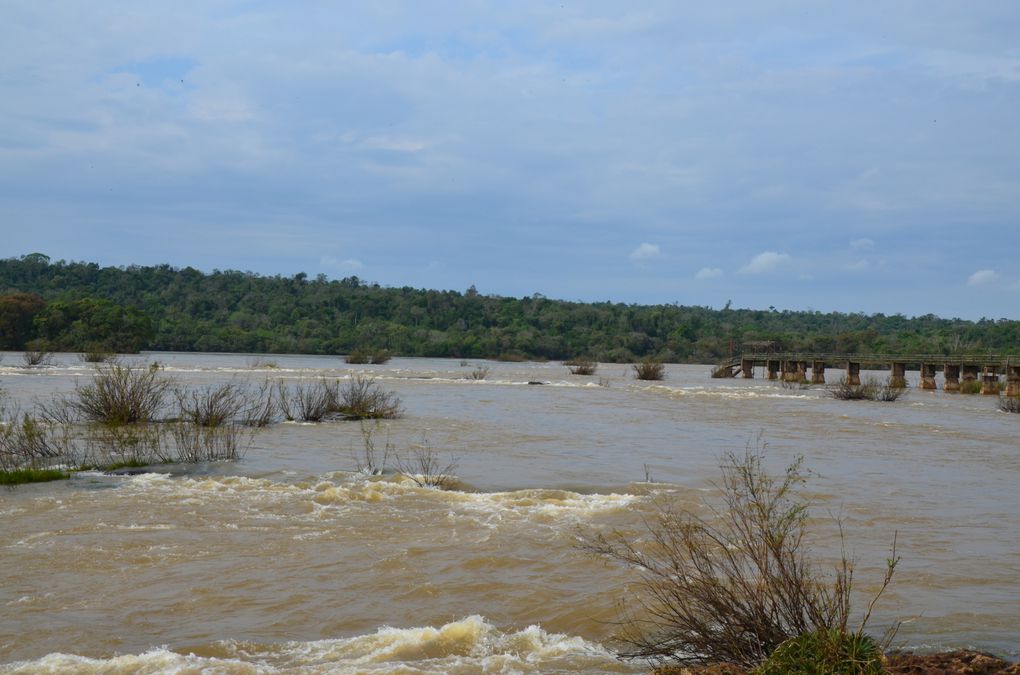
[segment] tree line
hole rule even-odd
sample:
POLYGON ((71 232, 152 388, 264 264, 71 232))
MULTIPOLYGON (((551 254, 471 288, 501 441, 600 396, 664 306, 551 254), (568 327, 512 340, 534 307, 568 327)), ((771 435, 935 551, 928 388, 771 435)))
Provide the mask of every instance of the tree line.
POLYGON ((1020 346, 1020 321, 944 319, 930 314, 917 317, 877 314, 737 309, 678 305, 641 305, 605 302, 585 303, 549 299, 540 295, 518 298, 481 294, 472 287, 465 292, 386 287, 353 276, 338 280, 299 273, 289 277, 216 270, 208 274, 190 267, 154 266, 102 267, 95 263, 56 261, 38 253, 0 260, 0 348, 78 351, 97 347, 120 352, 144 350, 330 354, 384 350, 403 356, 561 360, 581 356, 607 362, 630 362, 648 357, 670 362, 716 362, 738 352, 746 341, 771 341, 788 351, 850 353, 920 353, 951 354, 1017 351, 1020 346))

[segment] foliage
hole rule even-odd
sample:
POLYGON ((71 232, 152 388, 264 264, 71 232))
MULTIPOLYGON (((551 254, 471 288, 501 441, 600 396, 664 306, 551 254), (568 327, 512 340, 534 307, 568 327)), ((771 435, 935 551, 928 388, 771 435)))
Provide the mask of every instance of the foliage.
POLYGON ((882 651, 872 637, 862 634, 823 629, 793 637, 782 644, 769 656, 767 660, 753 671, 753 675, 816 675, 823 673, 830 675, 880 675, 886 672, 882 664, 882 651))
POLYGON ((652 359, 648 359, 633 365, 636 379, 655 381, 664 379, 665 375, 665 368, 662 362, 652 359))
POLYGON ((24 467, 15 469, 4 469, 0 468, 0 485, 6 486, 10 486, 29 483, 46 482, 58 480, 63 480, 69 478, 70 474, 67 470, 52 468, 42 468, 24 467))
POLYGON ((147 422, 156 418, 163 405, 172 385, 172 380, 161 375, 157 368, 134 368, 117 364, 98 366, 90 384, 75 386, 75 396, 70 399, 70 407, 82 415, 85 420, 114 426, 147 422))
POLYGON ((972 395, 981 393, 983 388, 982 382, 978 380, 964 380, 960 382, 959 393, 964 394, 972 395))
POLYGON ((166 266, 116 268, 81 262, 49 261, 42 255, 0 260, 0 314, 0 337, 10 349, 22 349, 25 341, 38 337, 54 340, 54 348, 83 352, 87 344, 98 341, 115 350, 225 351, 251 353, 348 354, 357 348, 370 354, 384 349, 399 355, 462 358, 566 359, 582 353, 602 362, 630 363, 647 357, 669 362, 716 363, 730 355, 731 346, 747 341, 776 341, 787 351, 878 354, 923 353, 950 355, 1014 351, 1020 343, 1020 321, 943 319, 930 315, 913 318, 896 315, 733 309, 722 311, 696 306, 565 302, 534 296, 516 298, 405 287, 387 288, 352 277, 332 281, 323 276, 266 277, 238 271, 203 272, 166 266))
MULTIPOLYGON (((585 550, 636 569, 641 576, 637 601, 641 614, 625 622, 621 657, 680 663, 729 663, 751 668, 763 663, 775 650, 792 638, 812 633, 848 635, 853 583, 853 563, 845 553, 832 574, 825 574, 808 558, 805 538, 809 514, 806 502, 797 492, 805 477, 798 459, 778 478, 764 469, 764 445, 749 446, 743 455, 725 454, 721 467, 722 507, 707 504, 708 517, 664 507, 647 527, 651 542, 635 541, 621 534, 588 536, 581 545, 585 550)), ((892 557, 888 560, 884 582, 869 605, 855 634, 861 639, 875 603, 889 583, 898 561, 894 541, 892 557)))

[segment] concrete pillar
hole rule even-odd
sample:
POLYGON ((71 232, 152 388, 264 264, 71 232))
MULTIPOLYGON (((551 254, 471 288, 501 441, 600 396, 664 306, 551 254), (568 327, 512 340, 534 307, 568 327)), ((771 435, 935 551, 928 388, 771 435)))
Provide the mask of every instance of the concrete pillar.
POLYGON ((777 360, 769 359, 766 361, 767 373, 768 371, 767 380, 775 380, 778 378, 778 374, 777 374, 780 369, 780 362, 777 360))
POLYGON ((999 379, 996 366, 985 366, 982 377, 982 388, 981 393, 985 395, 998 395, 999 391, 998 387, 999 379))
POLYGON ((921 363, 921 375, 920 388, 924 390, 934 390, 937 388, 935 380, 936 368, 935 364, 929 363, 921 363))
POLYGON ((753 378, 754 360, 752 359, 741 359, 741 365, 742 377, 745 379, 753 378))
POLYGON ((906 387, 906 383, 905 372, 906 368, 905 363, 899 362, 893 362, 891 365, 891 373, 889 381, 890 386, 896 388, 901 388, 906 387))
POLYGON ((807 371, 807 361, 796 361, 796 381, 800 383, 804 383, 808 381, 806 373, 807 371))
POLYGON ((792 362, 788 360, 782 360, 780 363, 780 380, 784 382, 791 381, 792 362))
POLYGON ((825 361, 813 361, 811 366, 812 372, 811 384, 825 384, 825 378, 824 374, 825 366, 825 361))
POLYGON ((1006 365, 1006 374, 1007 382, 1005 392, 1005 396, 1020 396, 1020 365, 1006 365))
POLYGON ((960 372, 961 368, 959 364, 944 364, 944 373, 945 379, 944 390, 948 392, 959 392, 960 388, 960 372))
POLYGON ((860 363, 848 362, 847 365, 847 375, 846 375, 848 384, 853 385, 861 385, 860 376, 860 363))

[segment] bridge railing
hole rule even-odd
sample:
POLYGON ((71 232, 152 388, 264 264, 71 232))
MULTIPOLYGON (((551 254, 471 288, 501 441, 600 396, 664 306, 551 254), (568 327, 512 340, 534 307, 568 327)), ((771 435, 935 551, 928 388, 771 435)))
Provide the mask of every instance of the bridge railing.
POLYGON ((961 363, 983 365, 1013 365, 1020 364, 1020 355, 1008 354, 966 354, 962 355, 926 354, 843 354, 800 352, 751 352, 742 354, 741 358, 745 360, 764 361, 768 360, 791 361, 821 361, 829 363, 837 362, 874 363, 888 364, 893 363, 961 363))

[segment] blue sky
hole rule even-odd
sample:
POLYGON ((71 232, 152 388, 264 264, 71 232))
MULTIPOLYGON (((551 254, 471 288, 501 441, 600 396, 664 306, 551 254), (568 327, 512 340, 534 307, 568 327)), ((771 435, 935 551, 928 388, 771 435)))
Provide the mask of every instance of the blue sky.
POLYGON ((1015 2, 728 2, 486 2, 374 3, 224 1, 196 2, 0 2, 0 224, 4 257, 40 251, 56 259, 249 270, 264 274, 354 275, 386 285, 424 287, 585 300, 779 308, 1020 319, 1020 5, 1015 2))

